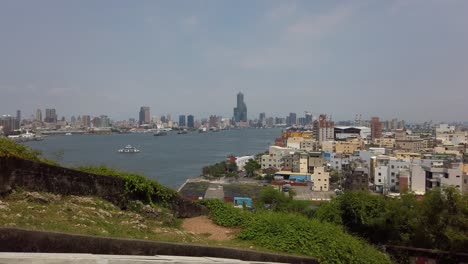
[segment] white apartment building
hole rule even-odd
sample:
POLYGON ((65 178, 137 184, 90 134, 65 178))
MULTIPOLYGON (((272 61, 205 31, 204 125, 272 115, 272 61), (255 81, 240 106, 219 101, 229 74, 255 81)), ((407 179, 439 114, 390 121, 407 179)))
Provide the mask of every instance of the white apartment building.
POLYGON ((274 146, 270 146, 269 149, 269 154, 263 155, 262 156, 261 164, 261 168, 264 169, 271 167, 272 167, 279 170, 283 167, 283 157, 294 153, 294 149, 293 148, 274 146))
POLYGON ((329 172, 326 172, 325 167, 316 167, 312 176, 313 187, 313 191, 328 191, 329 189, 329 172))
POLYGON ((255 159, 255 157, 253 156, 240 156, 242 157, 238 157, 234 158, 236 159, 235 161, 238 168, 238 170, 243 170, 244 168, 244 167, 249 160, 255 159))

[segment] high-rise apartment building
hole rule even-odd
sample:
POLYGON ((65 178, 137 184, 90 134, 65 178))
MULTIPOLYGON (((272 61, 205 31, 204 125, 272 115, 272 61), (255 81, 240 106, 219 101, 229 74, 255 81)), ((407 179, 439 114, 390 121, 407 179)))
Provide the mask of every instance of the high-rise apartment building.
POLYGON ((47 123, 57 123, 57 118, 56 109, 46 109, 45 113, 46 115, 44 121, 47 123))
POLYGON ((186 125, 186 116, 184 115, 179 115, 179 127, 185 127, 186 125))
POLYGON ((382 138, 382 125, 378 117, 372 117, 371 120, 371 136, 372 140, 380 138, 382 138))
POLYGON ((290 126, 296 125, 297 123, 297 117, 296 113, 289 113, 287 125, 290 126))
POLYGON ((35 117, 36 121, 38 121, 42 122, 42 111, 41 109, 37 109, 36 111, 36 115, 35 117))
POLYGON ((321 143, 323 141, 330 141, 334 140, 334 127, 335 125, 333 121, 327 119, 327 115, 323 114, 321 114, 318 119, 314 123, 314 130, 315 136, 317 141, 321 143))
POLYGON ((100 118, 100 127, 109 127, 111 126, 110 122, 111 124, 109 117, 106 115, 101 115, 100 118))
POLYGON ((18 123, 16 118, 12 116, 8 115, 4 115, 0 117, 0 126, 3 127, 3 131, 6 135, 7 134, 17 129, 19 129, 18 123))
POLYGON ((148 124, 150 124, 150 107, 146 106, 142 106, 140 109, 139 116, 139 125, 148 124))
POLYGON ((91 127, 91 117, 88 115, 83 115, 81 119, 82 121, 82 126, 85 127, 91 127))
POLYGON ((307 112, 305 112, 305 124, 308 124, 306 125, 312 124, 313 115, 311 113, 307 112))
POLYGON ((234 121, 237 122, 247 122, 247 107, 244 101, 244 96, 240 91, 237 95, 237 105, 234 109, 234 121))
POLYGON ((192 115, 188 115, 187 118, 187 127, 192 128, 194 128, 194 116, 192 115))

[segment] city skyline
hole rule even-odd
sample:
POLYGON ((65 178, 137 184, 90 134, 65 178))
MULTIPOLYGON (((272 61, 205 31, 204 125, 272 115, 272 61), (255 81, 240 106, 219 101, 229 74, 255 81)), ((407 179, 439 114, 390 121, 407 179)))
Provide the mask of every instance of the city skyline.
POLYGON ((223 1, 193 2, 170 1, 164 2, 143 1, 136 3, 127 1, 71 2, 46 0, 42 1, 5 1, 0 4, 0 32, 3 41, 0 45, 0 113, 13 115, 18 108, 28 116, 38 109, 53 108, 65 116, 94 113, 108 115, 118 119, 136 118, 138 106, 148 105, 154 114, 189 114, 207 117, 214 113, 228 117, 232 116, 233 97, 240 89, 248 98, 250 120, 263 111, 269 116, 282 116, 288 112, 312 111, 314 115, 326 113, 335 120, 351 120, 356 113, 388 119, 396 116, 411 121, 466 121, 468 89, 468 31, 467 2, 454 0, 440 1, 352 1, 348 2, 260 1, 231 3, 223 1))

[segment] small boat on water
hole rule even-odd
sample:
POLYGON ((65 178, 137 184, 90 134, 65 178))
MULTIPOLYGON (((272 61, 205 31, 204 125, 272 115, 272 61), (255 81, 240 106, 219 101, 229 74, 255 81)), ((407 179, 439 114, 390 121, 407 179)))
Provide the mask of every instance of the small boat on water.
POLYGON ((69 132, 69 133, 64 134, 67 136, 71 136, 73 134, 69 132))
POLYGON ((118 150, 119 153, 138 153, 141 151, 137 149, 136 148, 131 146, 132 145, 127 145, 125 148, 121 149, 118 150))
POLYGON ((165 131, 158 130, 155 134, 154 132, 154 136, 166 136, 167 134, 167 132, 165 131))
POLYGON ((205 127, 201 127, 203 128, 199 128, 198 132, 201 133, 206 133, 207 132, 207 128, 205 127))
POLYGON ((178 134, 186 134, 189 132, 185 129, 183 130, 178 131, 177 135, 178 134))

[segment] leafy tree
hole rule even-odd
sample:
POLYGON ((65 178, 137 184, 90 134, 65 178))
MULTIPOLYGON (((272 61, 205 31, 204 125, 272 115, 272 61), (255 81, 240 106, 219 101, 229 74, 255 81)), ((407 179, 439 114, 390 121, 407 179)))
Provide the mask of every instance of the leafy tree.
POLYGON ((246 171, 247 175, 247 177, 253 177, 255 173, 255 171, 260 169, 261 167, 259 163, 256 160, 252 159, 245 164, 244 169, 246 171))
POLYGON ((234 162, 228 161, 226 167, 228 168, 226 168, 228 172, 236 172, 238 171, 238 167, 236 163, 237 162, 234 162))

